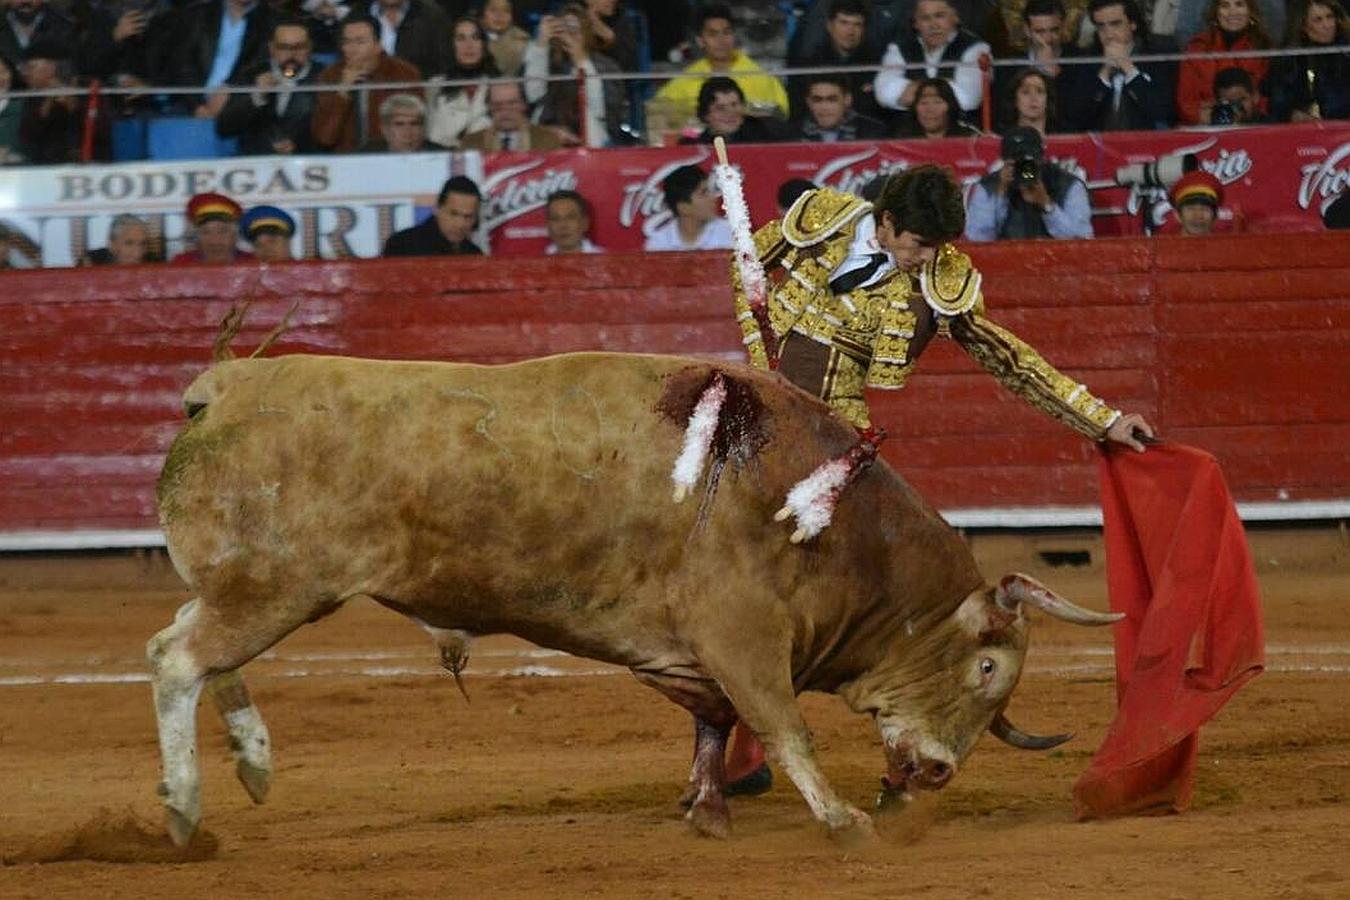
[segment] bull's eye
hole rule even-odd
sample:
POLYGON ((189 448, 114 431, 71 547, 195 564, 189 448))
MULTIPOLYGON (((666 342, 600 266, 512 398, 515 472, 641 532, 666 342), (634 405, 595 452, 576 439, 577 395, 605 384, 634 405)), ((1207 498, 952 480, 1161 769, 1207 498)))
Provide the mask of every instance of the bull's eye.
POLYGON ((981 659, 979 666, 981 673, 986 679, 992 675, 996 668, 996 663, 994 659, 987 657, 981 659))

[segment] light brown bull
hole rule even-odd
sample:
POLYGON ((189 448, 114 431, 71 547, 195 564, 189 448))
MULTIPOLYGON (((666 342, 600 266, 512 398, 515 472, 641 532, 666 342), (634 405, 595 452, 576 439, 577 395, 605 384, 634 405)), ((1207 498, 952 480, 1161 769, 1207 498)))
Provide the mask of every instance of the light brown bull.
POLYGON ((1001 717, 1027 652, 1028 602, 1080 623, 1103 624, 1115 618, 1077 608, 1020 575, 987 586, 960 537, 883 462, 871 467, 842 495, 832 526, 810 544, 791 545, 772 518, 792 484, 854 443, 855 432, 817 401, 773 376, 750 369, 670 357, 583 353, 498 367, 298 356, 221 362, 197 379, 184 396, 191 419, 170 450, 158 487, 161 518, 174 564, 197 596, 148 645, 165 775, 161 788, 174 841, 188 842, 201 817, 193 715, 202 685, 209 683, 227 721, 241 779, 255 800, 265 796, 271 769, 267 732, 236 670, 301 625, 329 614, 351 597, 367 596, 418 621, 436 636, 448 665, 459 666, 469 634, 512 633, 541 645, 623 666, 695 715, 697 742, 689 795, 691 820, 703 833, 726 834, 730 821, 721 791, 724 741, 738 714, 760 738, 820 821, 837 830, 868 830, 870 818, 837 796, 817 767, 795 694, 807 690, 838 693, 853 710, 873 715, 884 741, 890 787, 896 791, 945 785, 986 728, 1020 745, 1039 745, 1001 717), (724 394, 697 503, 671 504, 672 471, 692 410, 714 380, 724 394))

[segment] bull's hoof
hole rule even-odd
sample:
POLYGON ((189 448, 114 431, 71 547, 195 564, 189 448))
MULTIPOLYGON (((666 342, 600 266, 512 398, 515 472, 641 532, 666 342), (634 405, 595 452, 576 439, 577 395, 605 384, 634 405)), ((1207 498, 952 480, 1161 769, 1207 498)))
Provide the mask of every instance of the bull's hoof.
POLYGON ((876 833, 871 817, 857 809, 849 808, 846 813, 838 819, 829 823, 831 838, 845 848, 857 848, 876 841, 876 833))
POLYGON ((756 796, 767 792, 772 788, 773 782, 772 771, 767 763, 762 763, 759 767, 748 774, 725 785, 723 789, 724 796, 756 796))
POLYGON ((685 819, 699 836, 726 840, 731 834, 731 823, 729 811, 724 801, 719 797, 716 799, 693 803, 686 814, 685 819))
POLYGON ((192 817, 172 807, 166 807, 166 828, 173 843, 178 847, 186 847, 191 841, 197 829, 200 817, 192 817))
POLYGON ((236 773, 239 780, 253 801, 257 804, 262 804, 266 799, 270 786, 271 770, 247 762, 241 759, 236 764, 236 773))

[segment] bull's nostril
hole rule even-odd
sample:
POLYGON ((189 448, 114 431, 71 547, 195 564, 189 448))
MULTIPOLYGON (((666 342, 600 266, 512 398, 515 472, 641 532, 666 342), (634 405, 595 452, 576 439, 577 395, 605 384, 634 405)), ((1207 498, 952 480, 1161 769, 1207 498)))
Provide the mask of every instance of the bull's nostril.
POLYGON ((950 765, 942 762, 935 762, 930 767, 928 771, 928 777, 931 782, 939 786, 945 784, 950 778, 952 774, 952 769, 950 765))

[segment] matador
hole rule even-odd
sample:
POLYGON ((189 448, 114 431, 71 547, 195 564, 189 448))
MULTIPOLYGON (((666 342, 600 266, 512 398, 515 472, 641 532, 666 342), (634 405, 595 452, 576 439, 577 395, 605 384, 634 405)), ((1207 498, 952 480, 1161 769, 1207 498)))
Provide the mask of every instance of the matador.
POLYGON ((953 338, 984 368, 1026 401, 1092 440, 1112 440, 1143 450, 1134 430, 1153 435, 1142 416, 1120 413, 1050 365, 1033 348, 986 317, 980 275, 967 256, 950 243, 965 227, 959 188, 945 169, 926 164, 887 179, 875 203, 825 187, 804 193, 782 217, 756 230, 753 244, 767 276, 765 316, 755 317, 734 264, 732 274, 736 313, 753 366, 770 368, 761 321, 767 318, 778 371, 796 385, 819 397, 862 432, 872 427, 864 389, 897 389, 903 386, 928 342, 937 334, 953 338))
MULTIPOLYGON (((901 388, 934 335, 952 337, 986 370, 1032 405, 1094 441, 1115 441, 1141 451, 1154 432, 1143 416, 1117 411, 1045 361, 1033 348, 986 317, 979 271, 951 242, 963 232, 965 215, 960 189, 946 169, 927 164, 887 178, 875 202, 824 187, 803 194, 782 217, 755 231, 753 246, 766 275, 764 307, 753 310, 734 260, 732 270, 735 309, 752 365, 769 369, 771 351, 778 371, 797 386, 817 396, 866 435, 874 434, 864 390, 901 388)), ((726 771, 726 794, 757 793, 768 788, 772 780, 759 743, 739 724, 726 771)))

